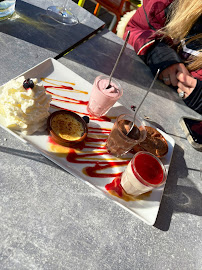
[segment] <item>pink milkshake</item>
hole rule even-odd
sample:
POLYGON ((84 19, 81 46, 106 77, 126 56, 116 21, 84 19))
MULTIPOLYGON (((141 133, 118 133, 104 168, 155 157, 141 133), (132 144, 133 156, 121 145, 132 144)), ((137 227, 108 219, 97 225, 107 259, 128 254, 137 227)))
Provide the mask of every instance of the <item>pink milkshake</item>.
POLYGON ((110 84, 111 86, 110 88, 106 89, 109 83, 109 77, 104 75, 103 75, 96 77, 96 78, 94 82, 91 94, 88 105, 87 104, 87 109, 91 115, 98 117, 98 118, 104 115, 116 102, 122 95, 123 94, 123 90, 120 85, 116 80, 112 79, 110 84))

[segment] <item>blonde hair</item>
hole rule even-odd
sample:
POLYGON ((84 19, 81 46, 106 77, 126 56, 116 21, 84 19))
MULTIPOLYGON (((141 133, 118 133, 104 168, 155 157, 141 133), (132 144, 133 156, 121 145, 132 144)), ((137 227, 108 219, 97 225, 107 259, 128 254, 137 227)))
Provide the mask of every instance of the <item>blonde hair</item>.
MULTIPOLYGON (((167 36, 179 42, 185 38, 191 29, 194 24, 201 15, 202 13, 202 1, 200 0, 193 0, 195 1, 187 0, 176 0, 171 4, 167 20, 166 26, 162 29, 160 31, 163 35, 165 37, 167 36)), ((188 64, 187 68, 190 70, 194 70, 201 69, 202 67, 202 50, 199 50, 199 55, 197 56, 191 56, 188 62, 188 64)), ((202 33, 195 35, 195 36, 185 40, 187 44, 188 43, 196 39, 202 39, 202 33)))

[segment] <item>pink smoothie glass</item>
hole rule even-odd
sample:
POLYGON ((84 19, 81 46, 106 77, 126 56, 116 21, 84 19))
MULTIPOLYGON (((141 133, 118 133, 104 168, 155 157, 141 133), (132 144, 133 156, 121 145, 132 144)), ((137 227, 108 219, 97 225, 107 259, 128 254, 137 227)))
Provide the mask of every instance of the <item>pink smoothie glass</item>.
POLYGON ((99 118, 100 117, 106 114, 107 112, 116 102, 122 95, 123 94, 123 90, 119 83, 114 79, 112 78, 109 89, 107 86, 109 85, 109 76, 102 75, 97 77, 96 78, 94 82, 91 94, 87 107, 88 112, 92 115, 99 118))

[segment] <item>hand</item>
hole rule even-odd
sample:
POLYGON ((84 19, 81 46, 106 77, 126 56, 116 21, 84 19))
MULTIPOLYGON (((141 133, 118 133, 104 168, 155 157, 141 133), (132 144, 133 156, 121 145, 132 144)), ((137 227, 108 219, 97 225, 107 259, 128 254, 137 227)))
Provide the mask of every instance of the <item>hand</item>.
POLYGON ((178 85, 177 73, 180 72, 184 74, 184 75, 188 75, 190 74, 188 70, 187 69, 184 64, 180 63, 177 63, 170 66, 161 72, 159 76, 159 79, 164 81, 163 82, 167 85, 171 85, 176 86, 178 85))
POLYGON ((185 94, 184 98, 187 98, 189 96, 196 86, 197 82, 197 79, 196 79, 189 74, 188 75, 181 72, 178 72, 176 76, 178 81, 177 85, 178 87, 177 91, 178 93, 182 92, 186 93, 185 94))

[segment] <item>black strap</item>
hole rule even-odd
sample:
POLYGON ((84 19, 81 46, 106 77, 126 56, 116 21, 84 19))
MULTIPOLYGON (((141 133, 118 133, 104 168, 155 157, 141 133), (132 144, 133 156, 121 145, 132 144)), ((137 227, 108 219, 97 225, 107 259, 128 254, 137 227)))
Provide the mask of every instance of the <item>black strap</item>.
POLYGON ((152 30, 156 31, 156 29, 151 25, 147 16, 147 14, 145 10, 144 5, 143 6, 144 11, 146 18, 147 22, 149 26, 152 30))

